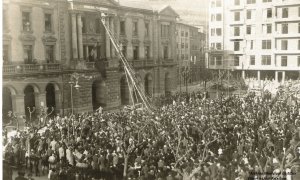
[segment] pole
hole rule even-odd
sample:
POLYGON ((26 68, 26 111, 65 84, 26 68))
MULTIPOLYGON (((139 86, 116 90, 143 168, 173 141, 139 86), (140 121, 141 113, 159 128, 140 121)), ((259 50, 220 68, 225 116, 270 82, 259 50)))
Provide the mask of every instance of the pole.
POLYGON ((73 116, 74 111, 73 108, 74 108, 73 103, 73 88, 72 83, 70 83, 71 95, 71 112, 73 116))

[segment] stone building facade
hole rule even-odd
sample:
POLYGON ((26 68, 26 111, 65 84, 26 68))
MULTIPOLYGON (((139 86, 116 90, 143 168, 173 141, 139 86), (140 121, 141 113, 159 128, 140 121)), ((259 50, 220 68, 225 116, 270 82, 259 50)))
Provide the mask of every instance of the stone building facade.
POLYGON ((127 82, 119 57, 100 20, 105 17, 105 22, 120 44, 123 53, 134 68, 138 79, 147 95, 151 97, 173 91, 176 87, 176 49, 175 30, 177 14, 170 6, 159 10, 154 10, 148 7, 142 8, 131 7, 112 0, 105 0, 101 1, 93 0, 3 0, 3 17, 4 21, 3 36, 3 113, 5 117, 8 111, 12 111, 19 115, 26 115, 28 119, 31 111, 36 116, 41 111, 48 107, 48 113, 53 106, 55 113, 67 114, 73 112, 80 112, 93 111, 101 106, 107 110, 131 103, 127 82), (106 78, 102 77, 96 67, 99 59, 105 60, 106 72, 106 78))

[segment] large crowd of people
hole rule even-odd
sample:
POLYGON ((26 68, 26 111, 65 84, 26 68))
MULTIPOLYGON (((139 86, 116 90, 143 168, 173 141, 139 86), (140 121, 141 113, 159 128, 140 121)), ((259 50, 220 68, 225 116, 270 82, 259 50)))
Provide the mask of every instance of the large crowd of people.
MULTIPOLYGON (((215 99, 210 99, 207 93, 195 92, 188 94, 177 94, 163 98, 157 103, 159 107, 152 111, 134 108, 125 108, 116 113, 100 112, 86 113, 62 117, 58 115, 47 122, 46 126, 40 129, 30 126, 23 131, 18 130, 12 137, 4 130, 3 137, 3 144, 4 168, 14 166, 19 170, 20 176, 34 175, 38 176, 47 175, 49 179, 79 180, 100 179, 110 180, 129 179, 137 179, 152 180, 156 179, 167 180, 194 179, 205 180, 216 180, 253 179, 263 177, 279 177, 289 179, 300 179, 300 107, 297 100, 293 98, 282 98, 283 94, 277 94, 274 98, 268 95, 260 96, 249 94, 242 97, 234 96, 221 96, 215 99)), ((11 179, 11 173, 8 169, 3 174, 6 180, 11 179)))

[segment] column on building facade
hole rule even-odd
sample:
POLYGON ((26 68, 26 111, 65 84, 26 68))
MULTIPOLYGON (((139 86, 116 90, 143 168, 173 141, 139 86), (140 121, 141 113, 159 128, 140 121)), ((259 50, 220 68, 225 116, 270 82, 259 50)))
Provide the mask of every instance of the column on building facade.
POLYGON ((278 82, 278 71, 275 71, 275 81, 278 82))
POLYGON ((82 21, 81 14, 78 14, 77 17, 77 24, 78 40, 78 47, 79 55, 79 59, 83 59, 83 43, 82 36, 83 38, 82 33, 82 21))
POLYGON ((15 114, 16 113, 18 115, 24 115, 25 113, 25 109, 24 94, 20 95, 12 95, 12 108, 15 114))
MULTIPOLYGON (((106 37, 105 35, 106 39, 106 58, 109 59, 111 58, 110 51, 110 39, 108 34, 106 31, 106 37)), ((106 17, 105 20, 105 24, 107 28, 110 28, 109 24, 111 24, 109 22, 110 18, 108 17, 106 17)))
POLYGON ((72 45, 73 59, 77 59, 78 57, 77 42, 77 36, 76 21, 76 15, 77 14, 73 13, 71 15, 72 32, 72 45))
POLYGON ((242 70, 242 78, 245 79, 245 70, 242 70))
POLYGON ((170 25, 170 29, 171 33, 170 34, 171 38, 170 36, 171 40, 171 52, 169 54, 172 56, 168 56, 175 61, 176 59, 176 54, 177 56, 176 49, 176 45, 177 45, 176 41, 176 37, 175 33, 176 31, 176 27, 175 22, 171 22, 170 25))
POLYGON ((86 58, 87 62, 89 58, 89 51, 88 46, 85 46, 84 52, 85 50, 86 54, 86 56, 87 60, 86 58))
POLYGON ((257 71, 257 80, 260 80, 258 81, 262 80, 260 78, 260 71, 257 71))
POLYGON ((283 71, 282 74, 282 83, 286 82, 285 81, 285 71, 283 71))
POLYGON ((44 108, 46 105, 46 94, 45 92, 41 93, 39 93, 35 92, 34 94, 35 98, 35 106, 38 108, 43 106, 44 108))

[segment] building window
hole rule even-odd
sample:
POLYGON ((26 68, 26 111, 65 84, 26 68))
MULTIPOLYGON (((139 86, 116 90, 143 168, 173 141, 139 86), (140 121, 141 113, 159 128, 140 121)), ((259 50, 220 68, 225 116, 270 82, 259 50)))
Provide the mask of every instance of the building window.
POLYGON ((240 42, 239 41, 235 41, 234 44, 234 51, 239 51, 240 49, 240 42))
POLYGON ((272 10, 273 9, 269 8, 267 10, 267 18, 272 18, 272 10))
POLYGON ((215 34, 215 29, 213 29, 215 28, 211 29, 211 36, 214 36, 215 34))
POLYGON ((163 52, 165 53, 163 55, 164 59, 168 59, 168 46, 164 46, 163 52))
POLYGON ((86 21, 85 17, 82 16, 81 18, 82 24, 82 33, 86 33, 87 31, 86 32, 87 28, 86 25, 86 21))
POLYGON ((185 45, 184 47, 184 43, 181 43, 181 48, 184 49, 185 45))
POLYGON ((272 0, 263 0, 264 3, 268 2, 272 2, 272 0))
POLYGON ((289 14, 288 13, 288 8, 282 8, 282 18, 288 18, 289 14))
POLYGON ((272 24, 268 24, 266 25, 267 29, 267 34, 271 34, 272 32, 272 24))
POLYGON ((216 48, 217 50, 221 50, 222 48, 222 44, 220 43, 216 43, 216 48))
POLYGON ((181 54, 181 59, 184 60, 184 54, 181 54))
POLYGON ((240 56, 234 56, 234 66, 239 66, 240 60, 240 56))
POLYGON ((185 46, 186 49, 188 49, 188 43, 186 43, 185 46))
POLYGON ((282 24, 282 34, 288 34, 288 25, 289 24, 286 23, 282 24))
POLYGON ((262 49, 271 49, 271 40, 262 40, 262 49))
POLYGON ((255 4, 256 2, 256 0, 247 0, 247 4, 255 4))
POLYGON ((96 33, 99 34, 101 33, 101 26, 100 21, 102 21, 98 18, 95 19, 96 33))
POLYGON ((298 50, 300 50, 300 40, 298 40, 298 50))
POLYGON ((254 46, 254 42, 255 41, 251 40, 250 45, 250 49, 253 50, 254 46))
POLYGON ((54 63, 55 59, 54 56, 55 58, 54 49, 54 45, 46 45, 45 48, 46 49, 45 58, 47 63, 54 63))
POLYGON ((300 7, 298 7, 298 17, 300 17, 300 7))
POLYGON ((31 25, 30 16, 30 12, 22 12, 22 17, 23 31, 27 31, 27 32, 31 31, 31 25))
POLYGON ((184 31, 181 31, 181 36, 184 37, 184 31))
POLYGON ((52 14, 47 13, 43 16, 45 16, 45 32, 51 32, 52 30, 52 14))
POLYGON ((251 55, 250 58, 250 65, 255 65, 255 55, 251 55))
POLYGON ((298 66, 299 68, 300 66, 300 56, 297 56, 298 66))
POLYGON ((240 36, 240 27, 234 27, 234 36, 240 36))
POLYGON ((215 66, 215 58, 214 57, 210 59, 210 64, 211 66, 215 66))
POLYGON ((221 66, 222 64, 222 56, 216 56, 216 64, 217 66, 221 66))
POLYGON ((216 21, 222 21, 222 14, 217 14, 216 17, 216 21))
POLYGON ((120 33, 121 35, 125 35, 125 21, 120 21, 120 33))
POLYGON ((281 43, 281 50, 288 50, 288 41, 286 40, 282 40, 281 43))
POLYGON ((133 35, 136 36, 138 35, 138 22, 136 21, 137 22, 133 22, 133 35))
POLYGON ((214 22, 215 20, 215 15, 213 13, 211 16, 211 22, 214 22))
POLYGON ((124 57, 127 57, 127 46, 122 46, 122 47, 121 51, 124 57))
POLYGON ((147 21, 145 24, 145 36, 148 37, 149 35, 149 23, 147 21))
POLYGON ((169 25, 163 25, 162 23, 161 28, 161 37, 168 37, 170 32, 169 29, 169 25))
POLYGON ((240 4, 240 0, 235 0, 234 2, 236 3, 233 3, 237 6, 241 5, 240 4))
POLYGON ((281 66, 287 66, 287 56, 281 56, 281 66))
POLYGON ((246 30, 246 32, 248 35, 251 34, 251 26, 249 25, 247 25, 246 30))
POLYGON ((234 21, 240 21, 240 12, 234 12, 234 21))
POLYGON ((221 7, 222 5, 221 0, 216 0, 216 7, 221 7))
POLYGON ((222 34, 222 29, 220 28, 216 28, 216 34, 217 36, 221 36, 222 34))
POLYGON ((271 56, 269 55, 262 55, 262 61, 261 65, 271 65, 271 56))
POLYGON ((188 37, 188 32, 187 33, 186 31, 185 36, 188 37))
POLYGON ((150 59, 150 48, 151 47, 147 46, 145 48, 145 57, 146 59, 150 59))
POLYGON ((137 46, 133 46, 133 60, 138 60, 139 56, 139 47, 137 46))
POLYGON ((300 23, 298 23, 298 33, 300 33, 300 23))
POLYGON ((7 10, 4 10, 3 8, 3 15, 2 13, 3 18, 2 16, 3 22, 3 32, 7 32, 9 28, 8 27, 8 21, 7 10))
POLYGON ((10 60, 9 57, 9 46, 7 45, 3 45, 3 64, 9 64, 10 60))
POLYGON ((247 10, 247 19, 251 19, 252 17, 252 10, 247 10))
POLYGON ((33 46, 31 45, 24 45, 24 60, 25 64, 32 64, 33 62, 33 46))

